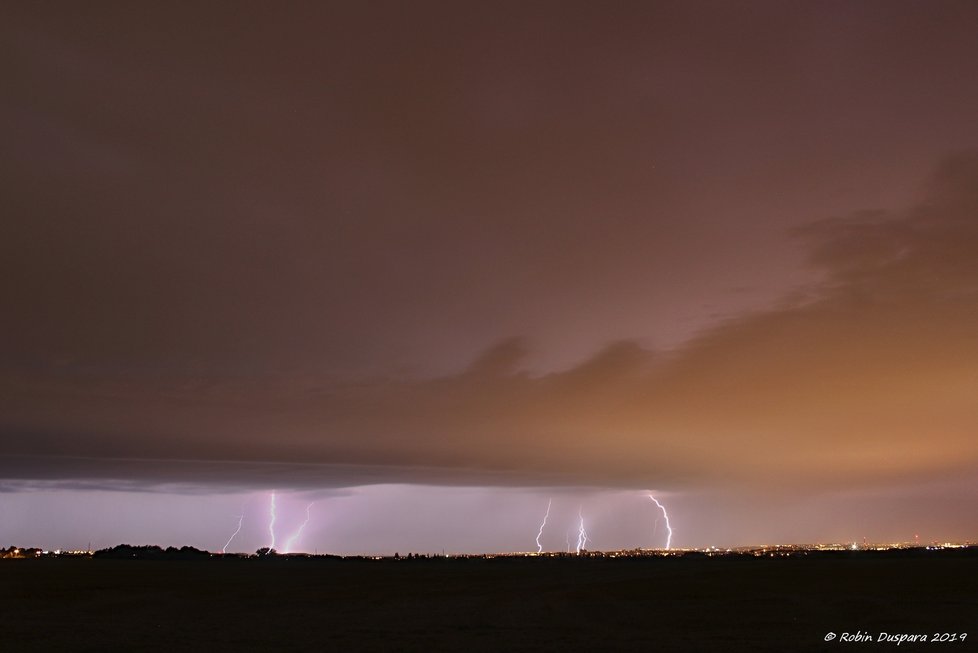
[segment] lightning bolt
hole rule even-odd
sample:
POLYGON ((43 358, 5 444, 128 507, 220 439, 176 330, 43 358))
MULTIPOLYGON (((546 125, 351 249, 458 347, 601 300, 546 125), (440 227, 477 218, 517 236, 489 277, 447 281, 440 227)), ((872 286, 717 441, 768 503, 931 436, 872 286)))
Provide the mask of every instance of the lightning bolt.
POLYGON ((239 520, 237 528, 234 532, 230 537, 222 549, 222 554, 226 554, 227 548, 230 544, 233 539, 237 536, 240 531, 242 527, 243 519, 243 514, 239 516, 239 520))
POLYGON ((588 534, 586 530, 582 510, 582 506, 579 509, 579 521, 578 540, 576 549, 576 553, 580 554, 581 550, 585 548, 588 540, 588 534))
POLYGON ((276 511, 275 492, 273 491, 270 498, 270 513, 269 532, 271 537, 271 541, 268 547, 270 551, 274 548, 276 539, 275 537, 274 526, 276 519, 276 511))
POLYGON ((546 513, 540 526, 538 534, 536 538, 536 542, 538 549, 537 553, 542 553, 542 546, 540 540, 541 537, 549 516, 552 503, 552 498, 548 500, 548 505, 546 513))
POLYGON ((665 523, 668 535, 667 534, 666 550, 669 550, 671 546, 671 540, 673 533, 667 512, 664 506, 650 493, 649 497, 658 507, 662 512, 665 519, 665 523))
POLYGON ((303 530, 310 520, 310 510, 313 504, 314 503, 308 503, 306 510, 306 515, 305 519, 301 524, 293 536, 287 540, 284 550, 285 554, 291 552, 291 548, 292 546, 300 536, 303 530))

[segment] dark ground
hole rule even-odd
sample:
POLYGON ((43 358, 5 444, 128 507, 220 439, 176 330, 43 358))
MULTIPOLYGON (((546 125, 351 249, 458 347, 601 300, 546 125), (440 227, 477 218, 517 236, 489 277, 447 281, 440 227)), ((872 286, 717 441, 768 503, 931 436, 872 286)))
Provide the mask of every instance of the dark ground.
POLYGON ((724 558, 405 560, 396 561, 211 559, 188 561, 77 559, 0 560, 0 651, 138 652, 143 651, 513 651, 638 650, 643 651, 978 650, 978 556, 929 551, 927 555, 824 555, 795 558, 724 558), (825 634, 861 631, 873 633, 970 633, 966 642, 909 644, 823 642, 825 634))

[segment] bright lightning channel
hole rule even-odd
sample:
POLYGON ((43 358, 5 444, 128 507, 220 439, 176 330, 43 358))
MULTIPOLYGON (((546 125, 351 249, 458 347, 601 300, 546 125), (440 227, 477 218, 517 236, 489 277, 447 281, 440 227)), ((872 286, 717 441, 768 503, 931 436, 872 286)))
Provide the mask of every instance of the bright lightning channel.
POLYGON ((539 529, 538 534, 536 537, 536 542, 538 549, 537 553, 542 553, 542 546, 540 540, 542 536, 543 531, 550 513, 552 502, 552 498, 549 498, 547 510, 539 529))
POLYGON ((306 510, 306 517, 292 537, 287 540, 284 550, 285 553, 290 553, 293 545, 299 538, 303 530, 310 520, 310 510, 313 504, 314 503, 308 503, 306 510))
POLYGON ((582 507, 579 510, 579 521, 578 540, 576 549, 576 553, 580 554, 581 550, 586 548, 588 538, 588 534, 585 528, 582 507))
POLYGON ((668 514, 664 506, 650 493, 649 498, 656 504, 663 514, 667 531, 667 535, 666 550, 669 550, 671 546, 671 540, 673 533, 670 523, 668 514))
POLYGON ((238 523, 237 528, 234 532, 230 537, 222 549, 222 554, 227 554, 227 548, 230 544, 233 539, 238 535, 242 527, 243 519, 243 514, 239 515, 239 519, 238 523))
POLYGON ((270 515, 269 530, 271 541, 268 547, 270 551, 274 548, 276 540, 274 530, 274 526, 276 519, 276 511, 275 492, 272 491, 270 499, 270 515))

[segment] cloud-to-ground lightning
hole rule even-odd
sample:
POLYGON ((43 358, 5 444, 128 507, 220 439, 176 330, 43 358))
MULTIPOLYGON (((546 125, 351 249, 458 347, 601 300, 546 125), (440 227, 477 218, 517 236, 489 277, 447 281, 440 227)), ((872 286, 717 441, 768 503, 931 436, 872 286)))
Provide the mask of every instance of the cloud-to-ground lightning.
POLYGON ((664 506, 650 493, 649 498, 656 504, 663 514, 667 531, 667 535, 666 550, 669 550, 671 546, 671 540, 673 533, 670 523, 668 514, 664 506))
POLYGON ((274 490, 271 494, 270 503, 270 512, 269 531, 271 539, 270 543, 268 547, 270 551, 274 548, 276 540, 275 536, 274 527, 276 519, 276 511, 275 494, 274 490))
POLYGON ((580 554, 581 550, 586 548, 588 538, 588 534, 585 528, 582 507, 579 510, 579 519, 578 540, 576 549, 576 553, 580 554))
POLYGON ((227 552, 227 548, 230 544, 233 539, 238 535, 242 527, 243 519, 244 514, 239 515, 239 519, 238 523, 237 528, 227 541, 222 550, 222 554, 225 554, 227 552))
POLYGON ((284 553, 290 553, 293 545, 299 538, 303 530, 310 520, 310 511, 313 503, 308 503, 306 510, 306 515, 304 520, 300 525, 297 530, 286 542, 284 549, 284 553))
POLYGON ((536 539, 536 544, 538 548, 537 553, 542 553, 542 546, 540 541, 545 525, 546 527, 547 520, 549 516, 552 504, 552 497, 548 502, 548 506, 544 517, 539 529, 536 539))

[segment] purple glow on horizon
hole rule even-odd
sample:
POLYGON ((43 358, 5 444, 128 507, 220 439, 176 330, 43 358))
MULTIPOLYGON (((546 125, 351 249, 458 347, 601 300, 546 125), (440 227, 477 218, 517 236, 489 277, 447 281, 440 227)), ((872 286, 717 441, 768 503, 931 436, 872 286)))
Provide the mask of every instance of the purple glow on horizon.
MULTIPOLYGON (((304 550, 343 555, 390 555, 396 552, 457 553, 526 552, 526 533, 540 530, 540 506, 552 498, 551 509, 539 543, 542 550, 560 550, 559 533, 564 530, 571 553, 575 550, 570 530, 580 535, 580 513, 571 507, 588 504, 587 533, 600 532, 602 550, 641 548, 647 543, 649 494, 628 490, 538 488, 446 487, 411 485, 374 485, 319 491, 276 491, 276 531, 281 523, 299 529, 309 504, 329 497, 329 515, 316 514, 300 532, 304 550)), ((93 490, 38 489, 0 493, 0 544, 59 549, 106 548, 120 543, 190 546, 213 551, 253 552, 269 543, 270 494, 263 492, 195 494, 93 490), (241 515, 241 528, 228 545, 227 514, 241 515)), ((975 539, 969 523, 949 530, 929 507, 936 504, 965 509, 953 499, 974 484, 965 479, 940 486, 922 486, 914 491, 923 498, 908 498, 902 490, 834 493, 817 498, 769 497, 762 508, 754 494, 669 494, 670 511, 684 515, 683 546, 732 546, 781 542, 880 541, 911 541, 917 532, 921 542, 975 539), (896 517, 905 526, 893 528, 896 517)))

